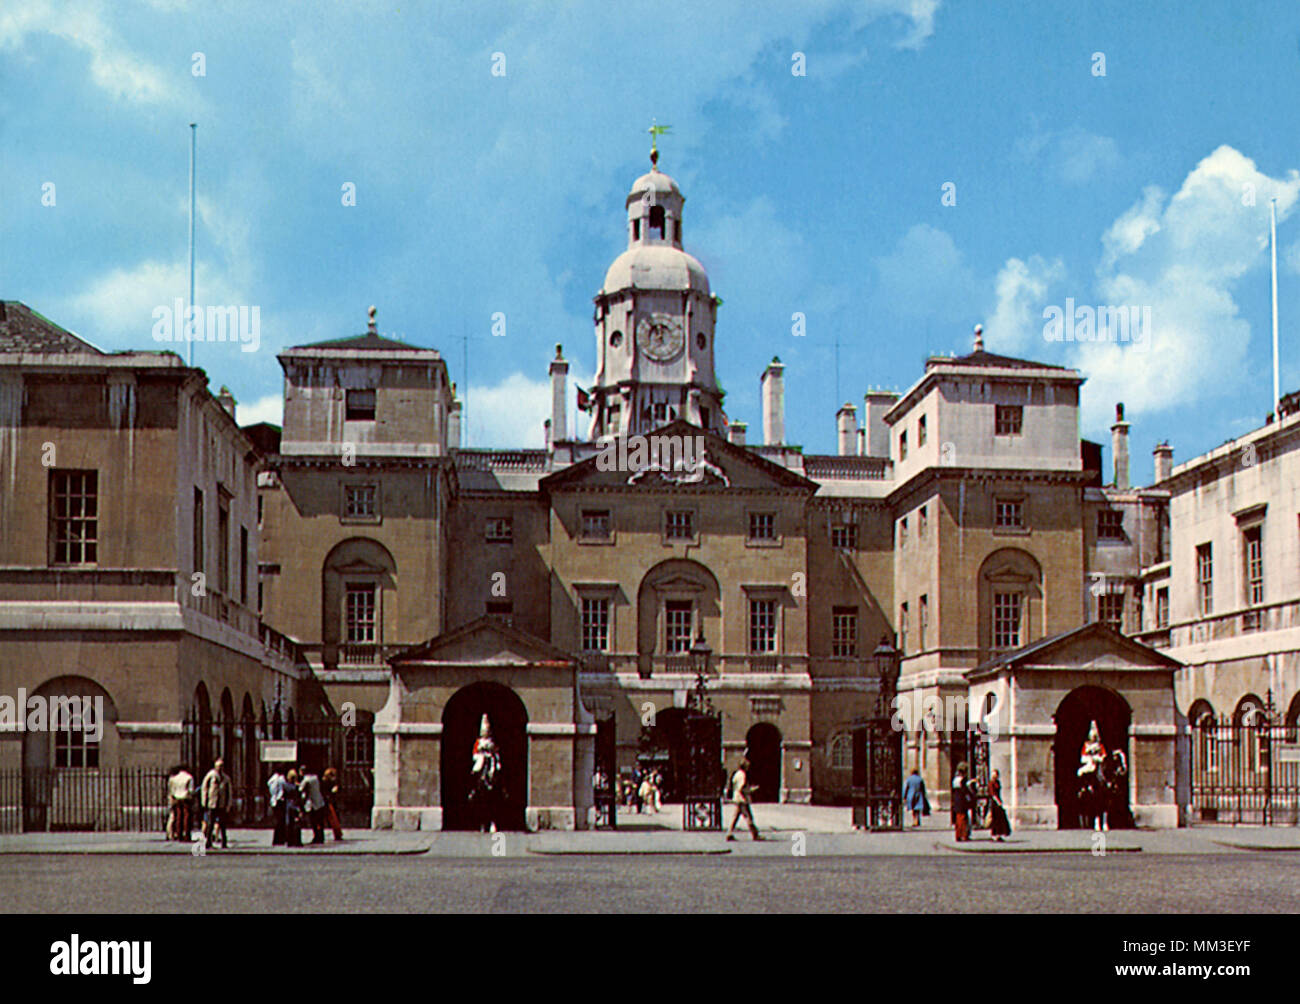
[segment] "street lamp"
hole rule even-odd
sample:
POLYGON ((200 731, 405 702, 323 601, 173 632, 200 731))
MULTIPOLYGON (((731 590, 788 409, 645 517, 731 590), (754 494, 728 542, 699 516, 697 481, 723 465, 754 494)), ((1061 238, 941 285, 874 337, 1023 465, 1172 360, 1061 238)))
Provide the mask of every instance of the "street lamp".
POLYGON ((691 705, 701 711, 712 713, 712 706, 707 694, 706 679, 712 654, 712 649, 707 643, 701 629, 689 652, 696 675, 695 689, 691 696, 691 705))
POLYGON ((900 669, 901 653, 893 647, 887 635, 882 634, 880 642, 872 655, 878 682, 877 715, 887 716, 895 695, 900 669))

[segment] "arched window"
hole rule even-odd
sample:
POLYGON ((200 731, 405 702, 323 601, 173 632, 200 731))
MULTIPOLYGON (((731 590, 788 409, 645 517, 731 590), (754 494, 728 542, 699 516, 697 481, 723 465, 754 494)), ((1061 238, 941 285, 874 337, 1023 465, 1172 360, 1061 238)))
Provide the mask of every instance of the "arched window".
POLYGON ((1012 651, 1029 644, 1042 636, 1043 601, 1042 572, 1037 560, 1027 552, 1016 548, 1002 548, 989 556, 981 566, 977 581, 979 612, 978 636, 981 653, 1012 651))
POLYGON ((1242 769, 1248 772, 1258 772, 1263 768, 1258 729, 1266 725, 1265 704, 1257 695, 1252 693, 1246 695, 1239 701, 1233 717, 1235 728, 1234 738, 1240 749, 1242 769))
POLYGON ((1298 742, 1300 727, 1300 692, 1297 692, 1290 703, 1285 719, 1286 729, 1286 742, 1293 743, 1298 742))
POLYGON ((1188 714, 1188 722, 1192 729, 1192 741, 1194 745, 1196 762, 1203 772, 1218 772, 1216 721, 1213 707, 1205 699, 1197 699, 1190 708, 1188 714))
POLYGON ((374 714, 366 711, 358 711, 356 725, 345 728, 343 747, 343 768, 355 768, 368 769, 373 767, 374 759, 373 728, 374 714))
POLYGON ((852 765, 852 755, 851 736, 846 733, 841 733, 833 738, 830 745, 830 766, 835 769, 850 769, 852 765))
POLYGON ((396 588, 397 566, 391 554, 384 546, 373 540, 357 537, 342 542, 331 550, 322 566, 322 584, 324 597, 322 634, 325 645, 335 652, 338 665, 374 666, 381 663, 385 620, 391 620, 390 610, 396 588))

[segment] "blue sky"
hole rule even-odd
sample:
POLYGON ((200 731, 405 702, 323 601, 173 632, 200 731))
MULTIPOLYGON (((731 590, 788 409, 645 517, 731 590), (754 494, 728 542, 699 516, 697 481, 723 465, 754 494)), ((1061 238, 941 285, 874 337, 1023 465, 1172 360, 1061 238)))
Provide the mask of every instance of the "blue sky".
POLYGON ((288 345, 358 333, 373 302, 383 332, 441 350, 463 386, 462 338, 469 337, 470 445, 540 445, 547 361, 560 341, 580 383, 595 369, 590 300, 625 241, 622 204, 630 182, 647 168, 649 121, 672 124, 660 161, 686 193, 685 238, 722 298, 716 352, 729 415, 759 430, 758 376, 773 354, 786 362, 789 437, 811 452, 833 452, 835 406, 875 386, 905 388, 919 376, 926 355, 969 351, 973 324, 983 322, 989 349, 1081 367, 1086 376, 1081 434, 1104 442, 1117 399, 1133 421, 1134 478, 1149 479, 1151 445, 1169 437, 1178 462, 1258 425, 1271 405, 1268 199, 1278 199, 1283 392, 1300 387, 1300 149, 1300 6, 1288 3, 1023 3, 956 0, 658 3, 224 4, 23 0, 0 8, 0 297, 21 300, 105 348, 151 348, 152 309, 186 293, 189 121, 199 121, 198 302, 260 306, 261 350, 200 344, 194 360, 241 401, 241 418, 278 420, 281 374, 274 353, 288 345), (1045 341, 1042 310, 1072 298, 1076 304, 1150 306, 1153 332, 1147 346, 1045 341), (793 313, 807 315, 807 336, 791 334, 793 313), (496 312, 506 314, 507 336, 491 337, 496 312), (356 206, 341 204, 344 183, 356 184, 356 206), (505 76, 493 76, 494 53, 505 54, 505 76), (807 75, 790 72, 802 52, 807 75))

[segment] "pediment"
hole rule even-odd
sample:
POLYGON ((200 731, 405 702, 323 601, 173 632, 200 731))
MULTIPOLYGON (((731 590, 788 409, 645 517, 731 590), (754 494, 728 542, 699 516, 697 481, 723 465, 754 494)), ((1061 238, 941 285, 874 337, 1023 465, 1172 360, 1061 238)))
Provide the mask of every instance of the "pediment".
POLYGON ((1101 622, 1093 622, 997 657, 969 672, 968 678, 974 678, 1004 669, 1061 669, 1122 672, 1148 671, 1169 673, 1181 667, 1181 663, 1159 650, 1135 641, 1101 622))
POLYGON ((751 490, 800 488, 811 494, 817 490, 816 484, 800 475, 681 419, 644 436, 613 439, 597 454, 541 480, 541 488, 552 491, 592 488, 653 491, 689 489, 703 491, 751 490))
POLYGON ((572 656, 542 639, 515 628, 499 617, 488 615, 404 651, 389 660, 394 668, 413 665, 455 665, 500 666, 543 665, 552 666, 576 665, 576 660, 572 656))

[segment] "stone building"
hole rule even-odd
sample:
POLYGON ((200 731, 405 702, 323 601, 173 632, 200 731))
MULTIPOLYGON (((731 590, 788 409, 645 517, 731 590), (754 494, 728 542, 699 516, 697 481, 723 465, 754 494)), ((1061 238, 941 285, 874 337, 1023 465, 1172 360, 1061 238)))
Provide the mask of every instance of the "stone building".
MULTIPOLYGON (((53 769, 56 784, 28 785, 22 803, 26 828, 44 829, 50 805, 71 796, 79 770, 165 766, 185 759, 196 765, 223 750, 237 784, 251 784, 258 770, 256 741, 276 719, 322 697, 291 641, 262 625, 256 611, 258 453, 233 418, 233 400, 209 394, 206 376, 171 353, 102 351, 19 303, 2 302, 0 314, 0 696, 101 698, 106 721, 98 738, 83 728, 30 730, 0 721, 0 771, 21 768, 32 778, 53 769), (209 722, 224 720, 226 734, 213 734, 209 722), (189 718, 197 727, 186 740, 182 724, 189 718)), ((101 808, 86 803, 69 825, 99 826, 101 808)), ((2 811, 17 811, 17 794, 12 792, 2 811)))

